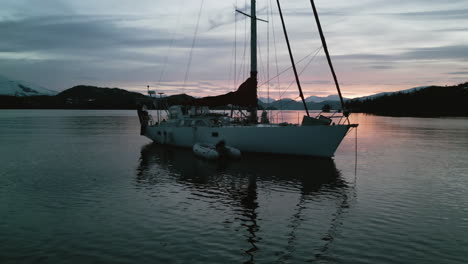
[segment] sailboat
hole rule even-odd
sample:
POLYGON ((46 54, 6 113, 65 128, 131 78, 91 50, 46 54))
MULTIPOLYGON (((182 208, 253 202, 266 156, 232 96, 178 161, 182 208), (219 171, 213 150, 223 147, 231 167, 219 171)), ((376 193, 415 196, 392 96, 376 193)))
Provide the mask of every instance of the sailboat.
POLYGON ((251 38, 250 75, 245 82, 240 85, 237 91, 221 95, 194 99, 183 105, 175 105, 168 108, 168 120, 153 122, 144 103, 138 110, 141 127, 141 135, 145 136, 159 144, 191 148, 197 143, 215 145, 222 142, 243 152, 250 152, 310 156, 331 158, 347 133, 358 124, 351 124, 349 120, 349 113, 344 108, 344 103, 336 76, 330 58, 314 2, 310 0, 321 38, 323 48, 326 54, 340 98, 343 112, 337 123, 330 118, 322 115, 311 117, 306 104, 298 76, 290 46, 285 24, 279 1, 277 3, 288 49, 300 96, 304 105, 306 114, 300 125, 294 124, 274 124, 269 122, 267 116, 263 114, 260 123, 258 119, 257 74, 257 29, 256 0, 251 0, 251 12, 249 16, 251 21, 251 38), (227 105, 247 110, 242 118, 233 118, 227 115, 210 112, 209 107, 224 106, 227 105))

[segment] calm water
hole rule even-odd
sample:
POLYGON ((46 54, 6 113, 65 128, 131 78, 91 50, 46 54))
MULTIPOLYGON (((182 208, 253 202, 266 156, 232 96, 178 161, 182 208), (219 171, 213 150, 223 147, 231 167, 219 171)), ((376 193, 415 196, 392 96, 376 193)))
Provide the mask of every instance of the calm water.
MULTIPOLYGON (((139 135, 138 119, 135 111, 105 111, 1 110, 0 119, 0 263, 307 263, 468 263, 468 118, 431 119, 382 117, 354 115, 353 119, 361 124, 358 130, 358 155, 356 164, 354 131, 348 135, 332 160, 255 155, 246 155, 239 162, 219 163, 203 161, 194 157, 190 150, 168 148, 152 145, 149 140, 139 135)), ((297 122, 297 112, 289 112, 283 118, 297 122)))

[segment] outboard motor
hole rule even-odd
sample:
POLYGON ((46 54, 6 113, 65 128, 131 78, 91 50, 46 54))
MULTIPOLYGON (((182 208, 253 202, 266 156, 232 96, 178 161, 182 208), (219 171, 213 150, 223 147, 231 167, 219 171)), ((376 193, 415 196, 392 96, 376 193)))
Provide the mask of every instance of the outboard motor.
POLYGON ((267 111, 264 110, 261 115, 261 123, 264 124, 269 124, 270 122, 269 120, 267 111))
POLYGON ((227 155, 226 142, 223 140, 222 140, 218 142, 215 146, 216 151, 219 153, 220 157, 226 157, 227 155))
POLYGON ((145 104, 142 104, 138 106, 137 110, 140 123, 141 127, 140 135, 144 135, 150 119, 150 116, 148 112, 147 108, 145 104))

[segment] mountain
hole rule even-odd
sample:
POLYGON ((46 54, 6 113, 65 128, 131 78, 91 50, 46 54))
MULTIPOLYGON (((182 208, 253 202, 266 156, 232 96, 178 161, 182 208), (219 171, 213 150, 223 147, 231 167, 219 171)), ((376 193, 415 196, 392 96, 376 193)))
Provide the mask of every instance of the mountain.
MULTIPOLYGON (((397 92, 384 93, 353 99, 348 99, 345 106, 353 112, 359 112, 383 115, 404 116, 468 116, 468 82, 454 86, 440 86, 418 87, 397 92)), ((149 107, 162 109, 166 106, 189 103, 195 98, 185 94, 168 96, 161 99, 150 98, 142 94, 117 88, 104 88, 80 85, 66 90, 54 96, 39 95, 35 96, 17 96, 11 92, 6 95, 0 95, 0 108, 7 109, 135 109, 139 103, 145 102, 149 107)), ((302 102, 286 98, 266 104, 259 100, 260 109, 297 110, 305 110, 302 102)), ((333 109, 341 109, 340 102, 335 100, 327 100, 320 102, 306 102, 308 110, 321 110, 327 103, 333 109)), ((24 85, 22 91, 26 94, 31 93, 28 89, 34 88, 20 83, 7 80, 8 86, 12 83, 24 85)), ((35 90, 34 94, 39 94, 41 90, 35 90)), ((327 99, 334 99, 337 97, 328 96, 327 99)), ((6 82, 2 78, 2 83, 6 82)))
POLYGON ((23 97, 28 96, 53 96, 57 94, 57 92, 32 84, 22 81, 16 81, 5 78, 7 77, 0 76, 0 95, 9 96, 23 97))
POLYGON ((138 92, 132 92, 118 88, 105 88, 80 85, 66 90, 58 94, 56 97, 61 98, 61 100, 67 104, 76 106, 79 105, 87 106, 93 108, 101 108, 104 104, 106 107, 131 109, 136 107, 135 102, 147 102, 148 104, 162 108, 167 105, 169 106, 188 103, 194 99, 194 97, 184 94, 173 95, 160 98, 151 98, 138 92), (153 101, 156 103, 153 105, 153 101))
POLYGON ((136 92, 132 92, 118 88, 104 88, 92 86, 80 85, 63 91, 54 96, 25 96, 21 97, 6 95, 0 95, 0 108, 7 109, 136 109, 138 103, 145 103, 150 108, 154 108, 165 109, 166 106, 177 104, 183 104, 191 101, 195 98, 184 94, 174 95, 156 99, 136 92))
POLYGON ((365 100, 374 99, 382 96, 386 96, 395 94, 400 93, 404 94, 411 93, 430 87, 431 86, 422 86, 418 87, 408 89, 392 92, 384 92, 368 96, 354 98, 351 100, 361 100, 361 101, 365 100))
POLYGON ((304 109, 303 104, 304 103, 293 100, 289 98, 284 98, 284 99, 273 101, 269 104, 265 104, 265 106, 273 107, 274 108, 280 110, 284 109, 285 110, 299 110, 304 109))
MULTIPOLYGON (((324 97, 316 96, 312 96, 305 98, 306 103, 307 102, 310 102, 319 103, 327 101, 340 101, 339 95, 331 95, 324 97)), ((342 98, 345 100, 350 100, 347 98, 342 98)))
POLYGON ((259 97, 258 100, 263 103, 267 103, 275 101, 273 98, 259 97))
POLYGON ((358 112, 392 116, 417 116, 430 117, 453 116, 468 116, 468 82, 452 86, 441 86, 419 87, 398 92, 385 94, 377 96, 371 96, 366 99, 358 98, 353 100, 347 101, 346 106, 353 112, 358 112))
MULTIPOLYGON (((321 103, 327 101, 340 101, 339 95, 330 95, 325 97, 315 96, 311 96, 304 99, 308 103, 312 102, 313 103, 321 103)), ((292 100, 288 99, 282 99, 277 101, 271 98, 261 97, 257 99, 262 103, 266 104, 269 102, 271 103, 281 101, 283 105, 284 104, 291 104, 294 102, 289 102, 292 100)), ((298 102, 302 105, 303 105, 301 100, 296 101, 298 102)), ((342 98, 345 100, 350 100, 347 98, 342 98)))
POLYGON ((0 95, 0 108, 21 109, 136 109, 138 101, 147 99, 148 97, 140 93, 131 92, 117 88, 104 88, 80 85, 81 86, 76 86, 61 92, 54 96, 24 96, 20 97, 16 96, 10 96, 0 95))
MULTIPOLYGON (((287 98, 271 102, 270 104, 262 103, 260 104, 264 108, 282 110, 304 110, 304 106, 302 101, 297 101, 287 98)), ((306 104, 308 109, 311 110, 321 110, 323 106, 327 104, 331 106, 332 109, 341 109, 341 105, 339 101, 333 101, 335 100, 331 101, 324 101, 316 103, 314 102, 307 102, 306 104)))
POLYGON ((137 100, 146 98, 148 97, 140 93, 132 92, 123 89, 115 88, 104 88, 92 86, 79 85, 66 90, 56 95, 59 104, 67 106, 67 108, 94 109, 135 109, 137 100))

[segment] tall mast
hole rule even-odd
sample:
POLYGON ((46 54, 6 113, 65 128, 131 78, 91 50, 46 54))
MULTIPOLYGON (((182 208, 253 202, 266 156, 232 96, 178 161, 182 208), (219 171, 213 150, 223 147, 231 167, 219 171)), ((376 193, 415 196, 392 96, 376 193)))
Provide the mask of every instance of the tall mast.
MULTIPOLYGON (((255 82, 255 86, 257 86, 257 32, 257 28, 256 5, 256 0, 251 0, 251 15, 250 13, 251 19, 251 67, 250 78, 251 78, 256 81, 255 82)), ((250 116, 252 122, 253 120, 253 123, 257 123, 257 107, 255 106, 250 109, 250 116)))
POLYGON ((251 21, 251 78, 257 79, 257 28, 256 7, 256 0, 251 0, 251 15, 250 13, 251 21))
POLYGON ((305 99, 302 90, 294 59, 290 45, 288 36, 281 8, 279 0, 277 0, 277 5, 279 10, 279 14, 281 19, 283 30, 288 49, 291 62, 296 81, 298 87, 299 93, 303 103, 307 116, 310 117, 310 116, 305 99))
MULTIPOLYGON (((238 10, 235 11, 251 18, 251 45, 250 49, 251 53, 251 66, 250 77, 251 81, 255 83, 255 90, 257 90, 257 72, 258 74, 257 65, 257 20, 268 22, 264 20, 256 18, 256 0, 251 0, 251 10, 250 15, 238 10)), ((250 113, 250 121, 257 124, 257 111, 258 109, 256 105, 248 108, 248 112, 250 113)))
POLYGON ((344 112, 346 116, 346 112, 344 108, 345 106, 341 91, 339 85, 336 74, 335 73, 328 49, 324 34, 321 25, 319 18, 319 16, 313 0, 310 0, 316 22, 320 36, 322 44, 322 46, 326 55, 329 66, 337 89, 343 111, 344 112))

